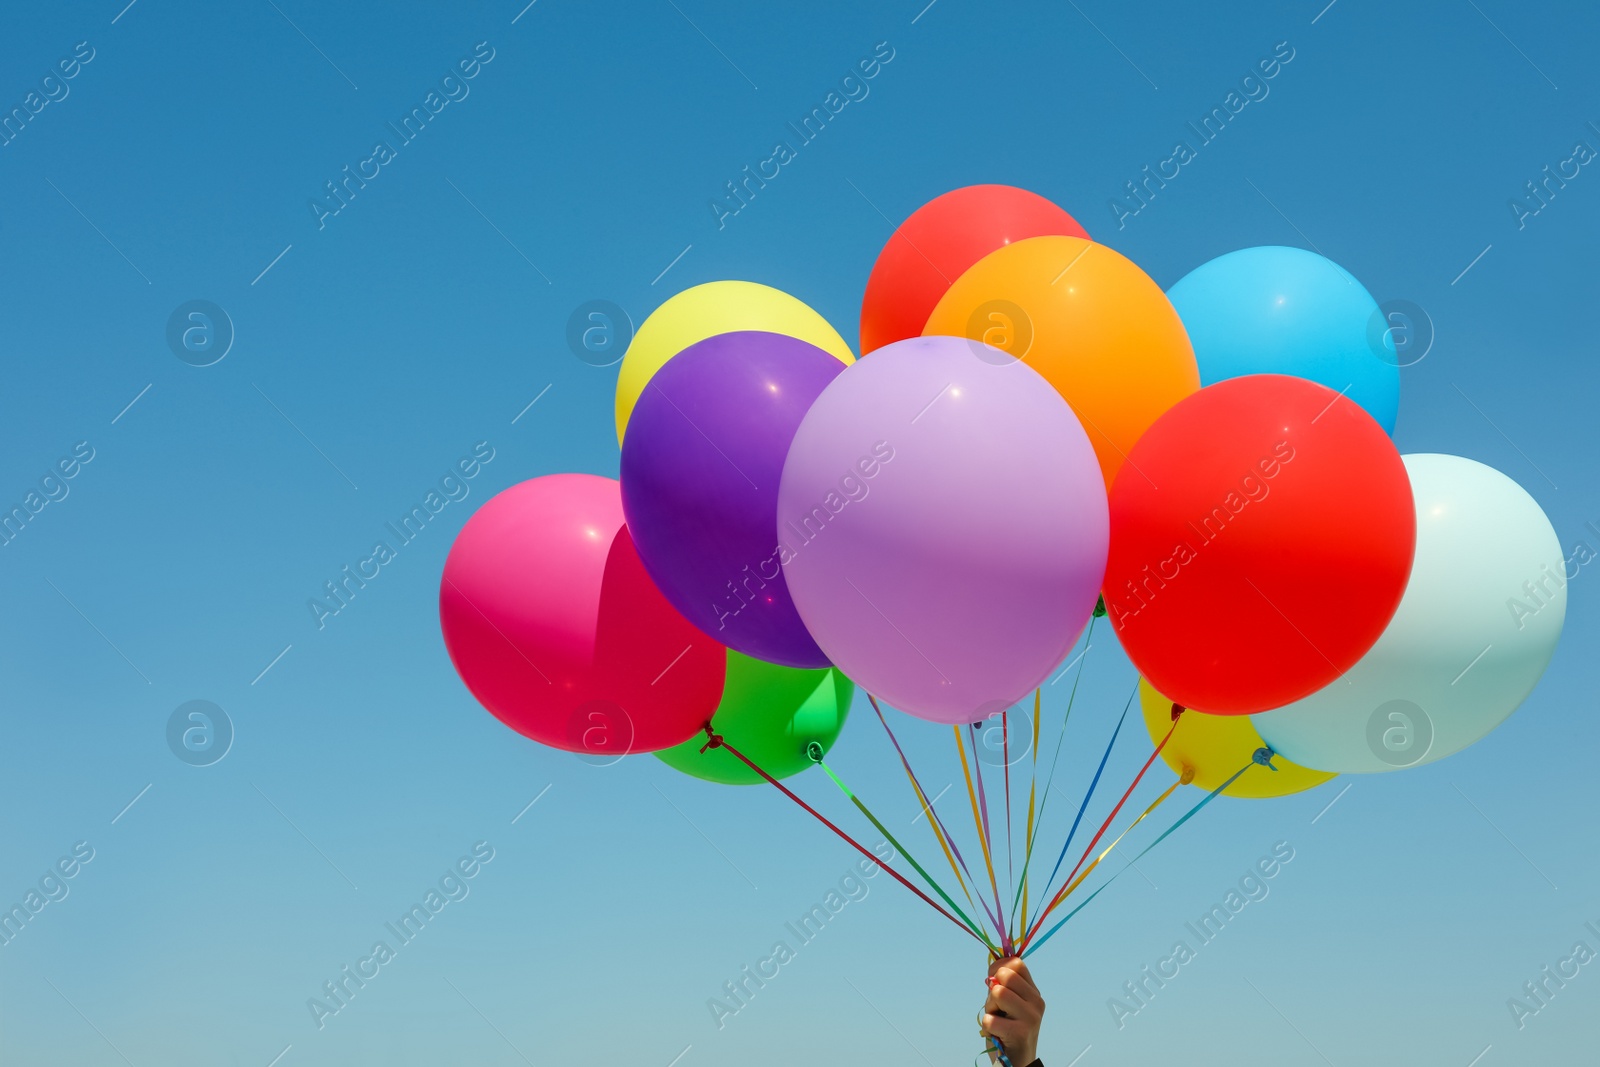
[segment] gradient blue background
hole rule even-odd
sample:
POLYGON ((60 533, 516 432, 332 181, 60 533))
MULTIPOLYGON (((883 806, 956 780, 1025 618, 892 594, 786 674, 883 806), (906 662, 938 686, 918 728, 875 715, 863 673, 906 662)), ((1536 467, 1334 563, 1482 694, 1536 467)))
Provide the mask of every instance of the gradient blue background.
MULTIPOLYGON (((81 439, 97 456, 0 556, 0 902, 11 903, 79 839, 97 856, 0 956, 0 1060, 20 1064, 399 1064, 971 1062, 983 959, 965 940, 881 875, 720 1031, 705 1005, 851 866, 851 852, 772 790, 720 788, 679 776, 646 755, 601 769, 520 739, 479 710, 452 672, 436 626, 436 585, 452 535, 490 493, 549 471, 615 473, 614 372, 579 361, 565 343, 567 317, 583 300, 615 300, 638 321, 675 290, 720 277, 759 279, 806 299, 852 339, 866 273, 893 224, 940 191, 983 180, 1017 183, 1053 198, 1166 286, 1209 257, 1256 243, 1315 244, 1375 293, 1425 307, 1438 333, 1428 358, 1404 371, 1398 444, 1481 459, 1529 488, 1569 548, 1600 515, 1593 420, 1600 177, 1589 166, 1519 231, 1506 202, 1581 139, 1599 147, 1594 13, 1557 3, 1053 4, 572 4, 187 3, 115 0, 7 10, 0 42, 0 105, 10 109, 81 39, 97 56, 0 156, 0 499, 8 508, 81 439), (305 1004, 478 839, 497 851, 470 889, 319 1032, 305 1004), (497 458, 341 615, 319 632, 305 603, 482 439, 497 458), (306 203, 482 40, 496 58, 351 205, 319 231, 306 203), (1106 202, 1285 39, 1296 58, 1158 197, 1119 231, 1106 202), (885 39, 896 58, 754 201, 719 231, 707 202, 885 39), (168 314, 196 297, 223 305, 238 331, 228 358, 206 369, 180 363, 163 340, 168 314), (228 757, 199 770, 174 759, 163 734, 173 708, 196 697, 223 705, 238 730, 228 757)), ((1594 817, 1596 615, 1588 567, 1572 584, 1567 630, 1548 675, 1524 708, 1486 742, 1445 762, 1354 784, 1314 826, 1342 782, 1285 801, 1218 803, 1107 892, 1038 956, 1047 1063, 1370 1064, 1575 1062, 1593 1054, 1600 963, 1590 965, 1519 1032, 1504 1003, 1600 920, 1594 817), (1120 1032, 1105 1004, 1279 839, 1297 850, 1265 900, 1248 909, 1120 1032)), ((1109 641, 1090 652, 1061 780, 1078 788, 1135 676, 1109 641)), ((899 827, 915 813, 880 730, 860 703, 837 748, 836 765, 899 827)), ((942 730, 904 729, 935 790, 954 774, 942 730)), ((1136 736, 1107 774, 1123 782, 1149 748, 1136 736)), ((841 814, 826 781, 800 779, 803 793, 841 814)))

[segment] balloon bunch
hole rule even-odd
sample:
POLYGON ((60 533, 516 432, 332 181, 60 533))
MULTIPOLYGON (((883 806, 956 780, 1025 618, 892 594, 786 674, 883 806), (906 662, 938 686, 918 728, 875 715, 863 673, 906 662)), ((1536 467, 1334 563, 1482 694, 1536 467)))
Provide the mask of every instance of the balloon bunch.
POLYGON ((492 714, 535 741, 601 759, 650 750, 675 769, 719 783, 771 783, 875 861, 879 860, 779 780, 818 765, 921 878, 891 874, 996 956, 1032 953, 1116 877, 1115 873, 1046 927, 1116 845, 1187 783, 1206 794, 1143 848, 1147 853, 1219 795, 1265 798, 1306 790, 1342 772, 1385 771, 1440 759, 1483 737, 1526 698, 1551 658, 1566 612, 1562 552, 1541 508, 1508 477, 1466 458, 1400 454, 1389 437, 1398 407, 1399 360, 1377 303, 1351 275, 1324 257, 1293 248, 1250 248, 1207 262, 1165 292, 1133 262, 1089 237, 1059 206, 1018 188, 961 188, 920 207, 891 236, 866 283, 858 359, 825 319, 791 296, 755 283, 722 280, 677 293, 643 322, 621 366, 615 399, 621 482, 578 473, 536 477, 489 500, 461 531, 444 569, 440 609, 445 642, 463 681, 492 714), (1142 678, 1135 688, 1154 749, 1091 836, 1084 819, 1134 701, 1130 694, 1048 876, 1033 861, 1054 773, 1037 789, 1043 684, 1104 617, 1142 678), (865 690, 955 880, 954 894, 917 861, 826 762, 858 686, 865 690), (980 848, 972 863, 924 790, 880 704, 952 728, 980 848), (1031 756, 1020 878, 997 858, 1012 851, 1012 749, 1031 756), (1113 837, 1111 829, 1159 755, 1178 777, 1113 837), (998 732, 1004 768, 986 784, 979 738, 998 732), (1081 825, 1090 841, 1058 880, 1081 825))

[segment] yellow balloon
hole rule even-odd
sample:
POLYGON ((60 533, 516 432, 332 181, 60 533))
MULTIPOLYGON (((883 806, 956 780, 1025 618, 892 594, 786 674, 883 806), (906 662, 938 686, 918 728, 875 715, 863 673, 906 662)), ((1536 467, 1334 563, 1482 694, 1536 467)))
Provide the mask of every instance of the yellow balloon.
MULTIPOLYGON (((1254 753, 1266 745, 1247 715, 1211 715, 1189 709, 1182 714, 1160 756, 1181 777, 1187 769, 1193 772, 1192 784, 1210 793, 1251 760, 1254 753)), ((1244 798, 1269 798, 1289 795, 1315 787, 1336 777, 1335 773, 1312 770, 1274 754, 1271 762, 1276 771, 1255 764, 1224 791, 1222 795, 1244 798)), ((1172 702, 1141 677, 1140 698, 1145 723, 1154 743, 1158 743, 1172 727, 1172 702)))
POLYGON ((856 360, 847 343, 821 315, 795 297, 771 287, 752 282, 729 280, 702 284, 680 292, 661 304, 639 327, 620 366, 615 405, 617 435, 620 444, 632 412, 647 383, 668 360, 694 343, 722 333, 757 330, 792 336, 822 349, 848 365, 856 360))

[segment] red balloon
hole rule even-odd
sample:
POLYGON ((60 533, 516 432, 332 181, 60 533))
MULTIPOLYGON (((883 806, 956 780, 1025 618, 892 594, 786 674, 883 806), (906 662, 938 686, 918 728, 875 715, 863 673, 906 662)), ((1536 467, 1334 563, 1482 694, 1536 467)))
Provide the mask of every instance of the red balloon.
POLYGON ((723 693, 726 649, 696 629, 669 604, 647 575, 624 523, 618 481, 585 474, 556 474, 521 483, 489 499, 460 530, 446 561, 440 593, 440 617, 445 643, 459 675, 482 705, 508 726, 544 745, 601 756, 665 748, 686 741, 710 719, 723 693))
POLYGON ((1378 423, 1353 401, 1311 380, 1279 375, 1253 375, 1216 383, 1189 396, 1164 413, 1135 444, 1110 491, 1111 543, 1104 594, 1108 613, 1130 659, 1150 684, 1179 704, 1213 714, 1244 714, 1279 707, 1318 690, 1351 668, 1383 632, 1405 591, 1415 546, 1415 511, 1410 484, 1399 453, 1378 423))
POLYGON ((861 315, 860 348, 862 355, 893 342, 920 335, 936 304, 958 277, 989 253, 1016 241, 1039 236, 1064 235, 1088 239, 1088 234, 1070 215, 1050 201, 1027 190, 1004 185, 974 185, 945 193, 919 208, 897 228, 878 257, 867 282, 861 315))

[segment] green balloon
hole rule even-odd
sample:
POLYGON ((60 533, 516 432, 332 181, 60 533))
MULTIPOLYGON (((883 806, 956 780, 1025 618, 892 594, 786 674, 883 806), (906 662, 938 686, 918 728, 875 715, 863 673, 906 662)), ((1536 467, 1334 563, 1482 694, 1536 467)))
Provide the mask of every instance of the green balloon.
MULTIPOLYGON (((853 683, 835 668, 798 669, 761 661, 728 649, 724 694, 712 718, 712 728, 773 778, 785 778, 813 765, 805 750, 814 741, 825 752, 833 745, 845 722, 854 691, 853 683)), ((736 785, 762 784, 765 780, 732 754, 722 749, 702 749, 707 739, 702 733, 679 745, 653 753, 675 770, 712 782, 736 785)))

